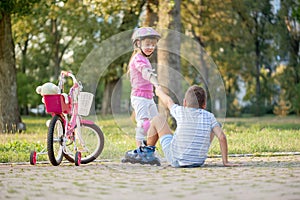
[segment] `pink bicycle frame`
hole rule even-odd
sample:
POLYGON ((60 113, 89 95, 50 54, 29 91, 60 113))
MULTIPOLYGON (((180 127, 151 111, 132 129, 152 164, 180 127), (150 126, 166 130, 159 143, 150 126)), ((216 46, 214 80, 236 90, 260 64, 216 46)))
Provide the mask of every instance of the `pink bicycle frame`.
MULTIPOLYGON (((82 85, 76 80, 75 76, 71 73, 66 71, 62 71, 60 77, 59 86, 62 91, 63 89, 63 79, 65 76, 70 77, 72 78, 73 84, 68 95, 71 100, 71 117, 69 122, 68 119, 67 114, 63 113, 60 113, 65 116, 63 117, 65 128, 66 137, 71 136, 74 131, 75 128, 79 128, 78 129, 79 134, 78 135, 80 140, 80 128, 82 123, 89 124, 94 124, 94 122, 89 120, 83 120, 78 113, 78 95, 82 88, 82 85)), ((84 140, 80 141, 83 142, 83 141, 84 140)))

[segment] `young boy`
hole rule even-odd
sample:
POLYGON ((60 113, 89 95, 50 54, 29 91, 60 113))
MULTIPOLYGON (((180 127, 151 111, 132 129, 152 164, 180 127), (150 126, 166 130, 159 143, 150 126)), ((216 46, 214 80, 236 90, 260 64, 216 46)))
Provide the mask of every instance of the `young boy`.
POLYGON ((166 121, 166 117, 159 115, 153 118, 151 122, 151 125, 148 131, 147 146, 139 148, 135 150, 127 152, 125 156, 126 161, 131 163, 152 164, 160 165, 158 160, 154 155, 156 141, 159 139, 167 162, 173 167, 198 167, 203 165, 206 159, 210 144, 215 135, 219 140, 223 164, 225 166, 236 166, 236 164, 228 163, 228 150, 226 137, 219 124, 216 120, 213 114, 205 110, 206 106, 206 94, 203 88, 194 85, 187 90, 182 106, 175 104, 169 96, 165 94, 160 86, 156 87, 156 94, 160 99, 170 110, 171 115, 174 117, 177 123, 177 127, 173 135, 172 132, 166 121))

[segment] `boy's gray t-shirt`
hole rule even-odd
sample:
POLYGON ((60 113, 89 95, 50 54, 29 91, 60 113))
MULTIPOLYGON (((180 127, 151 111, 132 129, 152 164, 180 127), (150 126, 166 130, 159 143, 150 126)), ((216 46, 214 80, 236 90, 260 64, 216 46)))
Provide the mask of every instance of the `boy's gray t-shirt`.
POLYGON ((177 123, 177 127, 174 134, 173 139, 171 143, 171 150, 173 153, 173 158, 178 161, 179 165, 182 166, 196 164, 202 165, 207 157, 208 152, 210 144, 210 134, 215 126, 220 126, 213 114, 207 111, 202 109, 192 108, 185 107, 174 104, 170 110, 171 115, 174 117, 177 123))

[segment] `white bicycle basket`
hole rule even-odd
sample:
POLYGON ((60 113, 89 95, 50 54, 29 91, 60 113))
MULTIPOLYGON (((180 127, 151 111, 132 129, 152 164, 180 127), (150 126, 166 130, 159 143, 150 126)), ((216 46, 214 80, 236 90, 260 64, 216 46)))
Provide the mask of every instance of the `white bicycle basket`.
POLYGON ((78 114, 84 116, 88 116, 90 111, 91 106, 92 104, 94 95, 92 93, 86 92, 80 92, 78 98, 78 114))

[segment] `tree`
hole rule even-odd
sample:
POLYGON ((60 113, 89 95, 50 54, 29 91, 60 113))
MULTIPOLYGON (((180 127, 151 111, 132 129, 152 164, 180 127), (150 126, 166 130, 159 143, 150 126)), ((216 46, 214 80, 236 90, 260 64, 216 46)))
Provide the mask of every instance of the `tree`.
POLYGON ((162 36, 162 40, 160 42, 160 47, 157 52, 158 62, 158 80, 161 85, 167 87, 170 95, 176 103, 182 103, 183 97, 182 84, 180 80, 182 80, 180 58, 180 38, 173 32, 181 32, 181 25, 180 6, 181 2, 180 0, 170 1, 171 0, 166 1, 160 0, 159 2, 158 23, 158 27, 161 31, 162 36), (169 28, 173 31, 168 31, 169 28))
POLYGON ((271 47, 271 42, 273 38, 274 40, 270 27, 273 22, 274 18, 272 10, 272 6, 269 0, 257 1, 248 0, 240 1, 233 0, 233 8, 237 13, 239 17, 238 22, 241 26, 242 33, 244 36, 244 48, 242 48, 243 54, 244 53, 242 66, 243 66, 242 72, 244 80, 248 83, 248 92, 252 91, 253 79, 255 84, 254 95, 249 93, 248 97, 250 97, 254 107, 254 115, 260 115, 264 114, 265 103, 268 98, 262 91, 262 80, 267 77, 263 76, 262 71, 265 68, 272 70, 270 66, 273 60, 272 59, 272 54, 268 53, 272 50, 271 47))
POLYGON ((142 26, 149 27, 155 27, 157 25, 158 19, 157 11, 158 7, 158 0, 147 0, 146 3, 146 11, 144 19, 142 19, 142 26))
POLYGON ((98 42, 95 36, 99 30, 99 24, 95 15, 91 12, 89 12, 87 6, 80 1, 68 0, 70 1, 46 1, 42 0, 32 8, 29 15, 17 17, 13 17, 13 27, 14 39, 17 45, 16 52, 19 53, 17 58, 18 82, 18 94, 20 94, 19 103, 25 115, 28 106, 35 106, 41 103, 41 98, 35 92, 34 88, 27 82, 34 82, 35 87, 47 81, 56 81, 61 70, 69 70, 76 74, 82 61, 90 51, 95 43, 98 42))
POLYGON ((300 114, 300 66, 300 59, 299 61, 300 53, 300 30, 299 26, 300 22, 300 4, 299 0, 289 0, 287 1, 281 1, 281 7, 278 13, 278 18, 279 24, 277 27, 280 32, 278 39, 279 48, 278 53, 280 57, 280 61, 287 61, 288 63, 285 70, 279 78, 280 80, 280 86, 282 91, 286 91, 288 100, 292 103, 292 108, 299 116, 300 114))
MULTIPOLYGON (((133 0, 128 0, 124 1, 120 0, 93 0, 89 1, 94 4, 95 8, 93 11, 103 18, 103 27, 105 26, 107 31, 101 29, 101 39, 104 40, 110 37, 115 34, 121 33, 121 32, 133 29, 138 25, 143 6, 145 5, 145 1, 133 0)), ((123 74, 124 70, 124 66, 128 63, 129 57, 128 53, 125 55, 120 55, 120 58, 112 63, 111 64, 106 71, 106 73, 101 77, 100 84, 104 85, 103 98, 101 104, 101 114, 105 115, 112 113, 112 106, 114 106, 114 112, 118 112, 120 110, 120 95, 115 96, 119 98, 112 101, 112 90, 114 89, 119 90, 118 94, 121 94, 121 90, 122 82, 121 78, 123 74)))
MULTIPOLYGON (((46 39, 45 44, 51 47, 47 53, 50 59, 49 62, 49 66, 48 66, 52 76, 56 79, 59 75, 60 71, 67 66, 74 71, 78 71, 79 63, 75 67, 66 60, 68 59, 64 59, 67 53, 72 53, 74 48, 84 48, 83 52, 87 52, 87 51, 83 44, 81 45, 80 43, 87 43, 89 44, 95 42, 93 38, 97 31, 97 17, 88 11, 88 6, 81 1, 71 0, 67 1, 56 1, 48 6, 45 0, 44 7, 44 11, 43 15, 46 15, 47 23, 45 24, 43 32, 44 32, 46 39)), ((87 49, 91 48, 90 45, 87 45, 87 49)))
POLYGON ((0 117, 0 132, 13 132, 24 129, 21 118, 18 106, 17 90, 16 71, 15 55, 14 46, 14 42, 12 38, 11 14, 23 15, 30 11, 33 5, 38 0, 19 1, 9 0, 5 0, 0 3, 0 117))
POLYGON ((238 45, 240 41, 240 36, 237 34, 240 32, 240 28, 235 23, 236 21, 231 0, 216 0, 212 1, 196 0, 195 1, 182 3, 182 18, 184 31, 194 38, 203 48, 199 54, 199 59, 201 63, 201 67, 200 74, 194 72, 195 70, 188 66, 183 68, 184 75, 190 79, 191 79, 191 84, 200 84, 205 87, 208 93, 208 104, 207 108, 209 109, 216 105, 217 102, 224 101, 224 103, 220 104, 220 109, 227 109, 227 116, 235 116, 239 114, 238 106, 235 105, 237 101, 236 94, 239 90, 238 84, 240 67, 239 60, 239 54, 237 53, 238 45), (226 91, 227 97, 226 99, 218 99, 213 102, 211 101, 208 86, 213 84, 213 77, 211 77, 211 71, 209 64, 205 58, 206 54, 210 55, 214 60, 223 79, 226 91))

